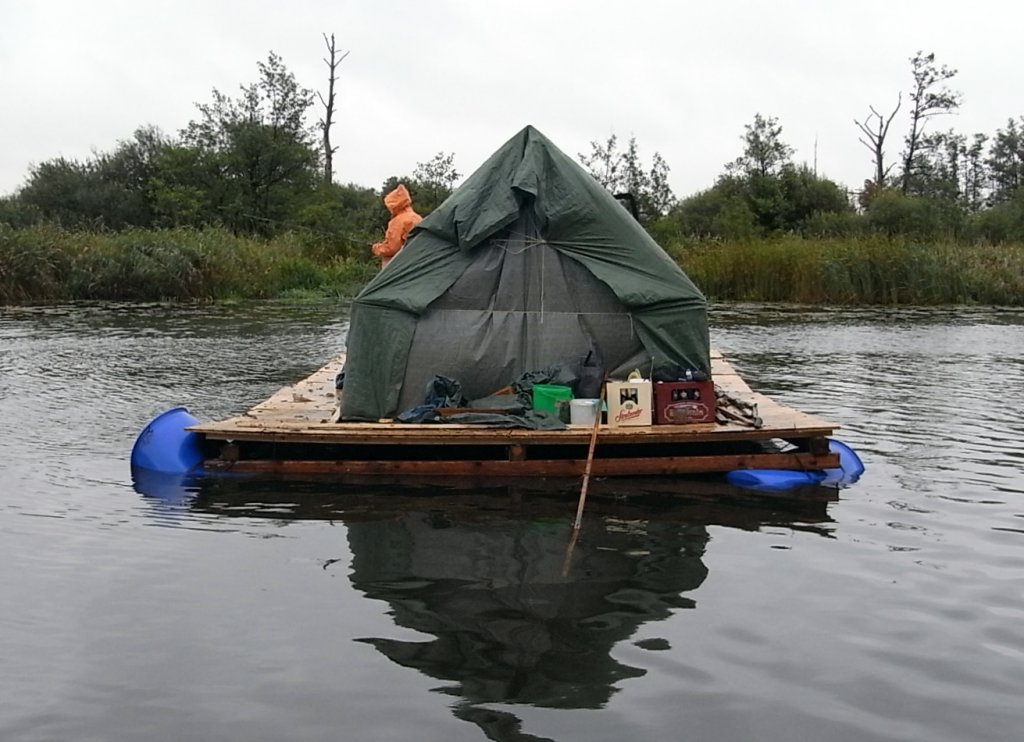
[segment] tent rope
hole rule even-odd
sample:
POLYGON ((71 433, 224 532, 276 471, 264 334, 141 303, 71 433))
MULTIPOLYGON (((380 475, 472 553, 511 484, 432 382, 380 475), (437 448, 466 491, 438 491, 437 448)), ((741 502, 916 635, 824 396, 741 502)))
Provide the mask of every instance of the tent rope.
POLYGON ((495 246, 512 255, 519 255, 529 249, 541 246, 550 246, 549 242, 543 238, 516 232, 518 233, 510 233, 509 237, 500 239, 493 237, 492 242, 495 246), (515 250, 509 247, 509 243, 522 241, 522 249, 515 250), (512 238, 520 238, 515 240, 512 238))

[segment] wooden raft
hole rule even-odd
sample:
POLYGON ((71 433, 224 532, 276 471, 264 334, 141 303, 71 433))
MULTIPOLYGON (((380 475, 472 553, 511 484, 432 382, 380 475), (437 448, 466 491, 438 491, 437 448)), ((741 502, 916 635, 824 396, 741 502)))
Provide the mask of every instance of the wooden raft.
MULTIPOLYGON (((583 473, 591 426, 548 431, 483 427, 463 424, 405 424, 384 420, 374 423, 336 422, 338 409, 335 379, 346 358, 342 353, 305 379, 284 388, 241 415, 221 421, 198 424, 188 429, 203 436, 208 467, 276 474, 500 476, 579 476, 583 473)), ((757 429, 737 423, 712 423, 632 427, 600 426, 592 473, 596 476, 635 476, 723 472, 744 468, 819 470, 838 466, 838 456, 829 452, 826 438, 839 426, 785 406, 751 390, 719 352, 712 354, 712 375, 716 385, 733 397, 756 405, 764 426, 757 429), (781 442, 790 443, 789 450, 779 451, 781 442)))

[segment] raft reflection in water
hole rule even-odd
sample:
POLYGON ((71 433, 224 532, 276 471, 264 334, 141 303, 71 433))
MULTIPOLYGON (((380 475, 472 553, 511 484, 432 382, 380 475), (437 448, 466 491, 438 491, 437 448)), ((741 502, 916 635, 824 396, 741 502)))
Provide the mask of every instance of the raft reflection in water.
POLYGON ((628 500, 598 498, 589 503, 582 534, 566 562, 575 493, 519 499, 505 490, 455 494, 449 491, 424 489, 413 495, 386 495, 366 487, 343 490, 313 486, 306 490, 267 483, 227 481, 197 488, 194 500, 183 506, 210 515, 344 521, 352 556, 350 581, 367 598, 387 602, 396 625, 424 634, 423 640, 395 639, 383 626, 378 636, 359 637, 394 662, 445 683, 438 691, 458 698, 455 715, 499 736, 519 729, 520 721, 508 712, 482 707, 486 704, 522 704, 552 708, 599 708, 606 704, 622 681, 646 674, 644 669, 625 665, 612 655, 617 644, 628 640, 647 650, 669 649, 668 641, 641 627, 697 605, 691 594, 709 578, 703 558, 709 539, 707 526, 716 523, 750 530, 774 523, 826 533, 818 524, 828 521, 826 500, 633 497, 628 500))
POLYGON ((566 522, 516 521, 477 523, 457 522, 439 514, 409 513, 396 520, 349 524, 349 539, 353 557, 351 579, 357 589, 392 606, 395 623, 435 637, 423 642, 378 638, 364 639, 397 663, 453 685, 443 690, 472 704, 499 702, 565 708, 597 708, 607 703, 617 682, 644 674, 610 657, 615 644, 631 637, 642 623, 667 618, 674 609, 694 607, 694 602, 683 594, 700 586, 708 572, 701 560, 708 537, 705 527, 677 523, 593 518, 575 548, 568 574, 563 576, 567 539, 566 522))

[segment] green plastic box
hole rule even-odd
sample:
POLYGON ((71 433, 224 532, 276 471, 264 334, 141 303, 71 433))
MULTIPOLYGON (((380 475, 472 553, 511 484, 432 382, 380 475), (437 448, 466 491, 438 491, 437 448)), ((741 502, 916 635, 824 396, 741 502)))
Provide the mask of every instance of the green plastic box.
POLYGON ((546 411, 554 415, 558 415, 558 402, 563 401, 567 401, 573 399, 573 393, 570 387, 558 385, 551 385, 537 384, 532 387, 533 399, 533 409, 546 411))

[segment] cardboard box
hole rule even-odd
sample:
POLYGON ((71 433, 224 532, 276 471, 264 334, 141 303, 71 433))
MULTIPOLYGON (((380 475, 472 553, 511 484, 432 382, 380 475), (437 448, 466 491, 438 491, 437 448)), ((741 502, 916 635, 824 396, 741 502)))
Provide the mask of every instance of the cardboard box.
POLYGON ((716 422, 716 398, 713 381, 708 381, 692 381, 658 382, 654 384, 654 414, 656 424, 682 424, 716 422))
POLYGON ((648 380, 638 380, 621 382, 609 381, 606 387, 608 411, 607 421, 610 426, 648 426, 652 424, 652 383, 648 380))

